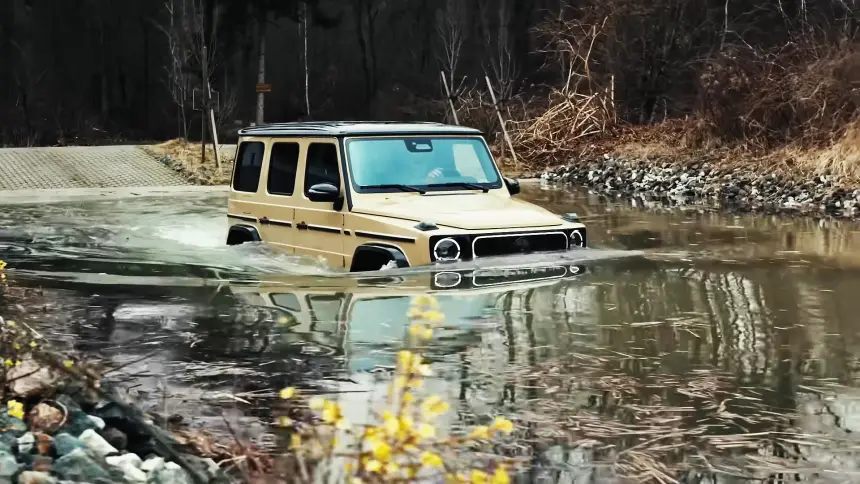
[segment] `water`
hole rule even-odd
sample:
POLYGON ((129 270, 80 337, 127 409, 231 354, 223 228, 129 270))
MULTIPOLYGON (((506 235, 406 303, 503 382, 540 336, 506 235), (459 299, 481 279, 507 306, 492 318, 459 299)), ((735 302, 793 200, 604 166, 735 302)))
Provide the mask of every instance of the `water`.
POLYGON ((857 371, 860 353, 859 299, 860 227, 850 222, 727 215, 697 207, 684 209, 601 197, 581 191, 524 186, 522 197, 559 212, 577 212, 588 227, 590 244, 608 250, 564 265, 578 268, 563 278, 476 287, 465 290, 438 290, 428 269, 413 269, 370 278, 333 272, 314 261, 280 254, 263 246, 225 247, 224 194, 202 193, 171 197, 7 206, 0 216, 0 257, 10 262, 10 295, 0 302, 0 313, 25 319, 70 351, 98 355, 119 369, 110 376, 129 385, 142 406, 158 412, 179 413, 196 424, 219 430, 226 418, 246 437, 266 437, 271 400, 284 385, 338 395, 354 419, 361 419, 385 390, 385 377, 404 338, 409 298, 434 288, 450 327, 437 333, 429 353, 436 376, 426 386, 455 404, 444 424, 454 426, 499 413, 515 415, 525 446, 507 450, 533 462, 527 477, 531 482, 619 482, 620 476, 637 476, 636 482, 688 467, 713 471, 698 482, 740 482, 738 475, 766 478, 782 467, 783 477, 810 482, 842 482, 860 479, 857 371))

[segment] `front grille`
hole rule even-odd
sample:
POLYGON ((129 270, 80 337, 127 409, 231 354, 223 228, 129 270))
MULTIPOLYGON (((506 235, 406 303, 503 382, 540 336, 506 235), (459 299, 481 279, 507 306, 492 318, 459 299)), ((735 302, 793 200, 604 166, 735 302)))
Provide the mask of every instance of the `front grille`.
POLYGON ((546 232, 544 233, 514 234, 479 236, 475 238, 473 243, 474 257, 485 257, 524 253, 556 251, 562 251, 568 249, 568 236, 563 232, 546 232))

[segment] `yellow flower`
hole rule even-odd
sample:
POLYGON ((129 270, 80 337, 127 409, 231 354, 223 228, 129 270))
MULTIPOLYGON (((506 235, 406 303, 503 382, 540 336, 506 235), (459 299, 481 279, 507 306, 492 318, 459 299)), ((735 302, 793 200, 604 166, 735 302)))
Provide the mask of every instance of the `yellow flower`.
POLYGON ((440 397, 435 395, 427 398, 421 405, 421 411, 426 416, 436 416, 445 413, 449 408, 449 404, 441 399, 440 397))
POLYGON ((414 402, 414 396, 411 392, 407 392, 403 394, 403 400, 406 404, 410 404, 414 402))
POLYGON ((6 322, 7 325, 12 327, 16 326, 16 322, 12 320, 10 320, 6 322))
POLYGON ((12 346, 17 350, 20 350, 21 348, 20 344, 16 343, 12 346))
POLYGON ((443 467, 443 460, 438 454, 427 451, 421 455, 421 461, 424 466, 432 468, 439 468, 443 467))
POLYGON ((11 359, 7 358, 6 360, 5 358, 4 364, 6 367, 10 367, 15 366, 15 364, 11 359))
POLYGON ((471 484, 486 484, 488 481, 488 476, 485 472, 475 469, 471 471, 470 480, 471 484))
POLYGON ((10 400, 7 402, 8 410, 8 415, 21 419, 23 419, 24 415, 23 404, 15 400, 10 400))
POLYGON ((382 468, 383 467, 382 463, 377 460, 373 459, 368 461, 365 467, 368 472, 379 472, 382 468))
POLYGON ((386 411, 383 415, 383 426, 385 431, 387 435, 392 436, 397 435, 400 429, 400 423, 390 412, 386 411))
POLYGON ((504 466, 501 465, 496 468, 491 480, 491 484, 510 484, 510 478, 504 466))
POLYGON ((409 327, 409 332, 412 337, 424 339, 428 340, 432 338, 433 333, 432 329, 422 324, 414 324, 409 327))
POLYGON ((282 389, 280 392, 280 398, 283 399, 288 399, 292 398, 295 394, 295 388, 293 387, 289 387, 282 389))
POLYGON ((397 359, 397 367, 400 372, 408 372, 416 358, 420 360, 420 356, 414 355, 408 350, 402 350, 398 352, 397 359))
POLYGON ((400 467, 397 463, 393 462, 390 462, 385 465, 385 472, 389 474, 393 474, 397 473, 400 469, 400 467))
POLYGON ((341 424, 344 419, 341 410, 340 406, 336 403, 331 401, 325 401, 322 413, 322 418, 324 422, 331 424, 341 424))
POLYGON ((438 305, 437 300, 433 296, 427 295, 420 295, 413 298, 412 304, 416 306, 432 306, 434 307, 438 305))
POLYGON ((290 442, 290 449, 294 449, 293 450, 297 449, 301 447, 302 441, 301 437, 298 433, 294 433, 291 435, 290 442))
POLYGON ((440 322, 444 320, 444 314, 438 311, 428 311, 423 314, 423 318, 429 321, 436 323, 440 322))
POLYGON ((326 401, 323 397, 314 396, 308 401, 308 405, 311 410, 318 411, 323 409, 325 405, 326 401))
POLYGON ((64 360, 62 363, 65 368, 70 368, 74 365, 74 361, 72 360, 64 360))
POLYGON ((29 345, 31 348, 35 348, 37 347, 37 343, 35 341, 31 341, 29 344, 29 345))
POLYGON ((433 438, 436 434, 436 429, 432 425, 424 423, 419 426, 418 433, 419 436, 425 439, 433 438))
POLYGON ((418 365, 415 369, 415 373, 422 376, 432 376, 432 371, 429 365, 425 364, 421 364, 423 365, 418 365))
POLYGON ((279 426, 284 427, 288 427, 292 425, 293 424, 293 420, 286 416, 280 416, 278 422, 279 426))
POLYGON ((498 430, 505 433, 511 433, 514 427, 513 423, 509 420, 502 417, 496 417, 493 424, 493 429, 498 430))
POLYGON ((470 438, 479 439, 489 439, 489 428, 486 426, 478 426, 474 428, 469 436, 470 438))
POLYGON ((381 441, 375 444, 372 449, 372 453, 375 458, 382 462, 386 462, 390 459, 391 455, 391 447, 387 442, 381 441))

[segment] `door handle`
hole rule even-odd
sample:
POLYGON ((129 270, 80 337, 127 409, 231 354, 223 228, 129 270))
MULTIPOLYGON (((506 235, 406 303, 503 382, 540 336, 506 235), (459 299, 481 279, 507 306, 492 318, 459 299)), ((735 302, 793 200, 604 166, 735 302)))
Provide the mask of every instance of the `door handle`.
POLYGON ((304 222, 300 222, 296 224, 297 229, 302 230, 306 230, 308 229, 308 225, 304 222))

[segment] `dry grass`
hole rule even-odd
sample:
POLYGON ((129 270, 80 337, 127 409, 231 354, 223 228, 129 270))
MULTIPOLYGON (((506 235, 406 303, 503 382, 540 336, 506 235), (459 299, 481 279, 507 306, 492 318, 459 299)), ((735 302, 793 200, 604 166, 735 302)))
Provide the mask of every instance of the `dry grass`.
POLYGON ((229 184, 235 153, 233 149, 226 149, 222 147, 219 151, 222 165, 220 171, 216 166, 214 149, 211 145, 207 145, 206 152, 206 163, 202 162, 200 143, 193 143, 180 139, 175 139, 160 144, 147 146, 145 149, 194 182, 201 185, 218 185, 229 184))

